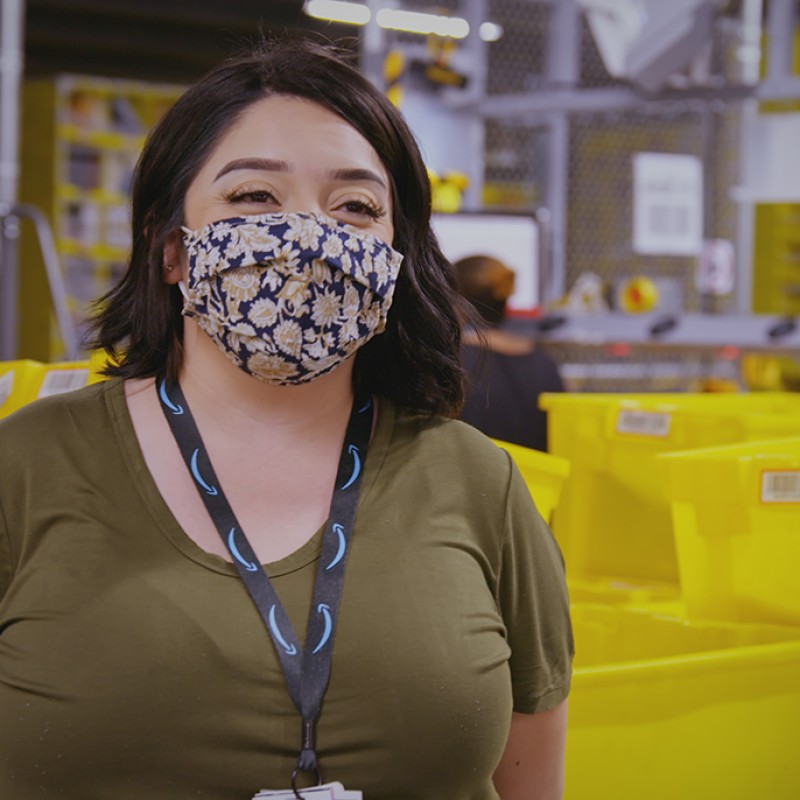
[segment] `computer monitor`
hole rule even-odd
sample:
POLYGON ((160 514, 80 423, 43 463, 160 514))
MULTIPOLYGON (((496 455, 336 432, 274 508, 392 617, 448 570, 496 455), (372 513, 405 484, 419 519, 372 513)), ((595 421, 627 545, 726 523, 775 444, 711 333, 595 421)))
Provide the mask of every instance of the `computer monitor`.
POLYGON ((539 304, 539 233, 536 219, 530 214, 458 213, 456 214, 432 214, 432 226, 444 254, 452 263, 464 257, 483 255, 493 257, 502 261, 516 272, 515 289, 507 304, 508 315, 524 316, 535 312, 539 304))

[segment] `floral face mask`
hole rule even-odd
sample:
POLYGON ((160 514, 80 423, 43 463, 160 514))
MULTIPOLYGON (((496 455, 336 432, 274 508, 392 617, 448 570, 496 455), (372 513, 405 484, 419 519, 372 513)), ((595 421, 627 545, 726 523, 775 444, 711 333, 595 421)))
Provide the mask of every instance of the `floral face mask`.
POLYGON ((260 380, 282 385, 305 383, 330 371, 355 353, 362 346, 385 328, 402 256, 373 235, 315 213, 274 213, 220 220, 195 231, 184 228, 184 242, 189 255, 189 272, 183 314, 194 318, 233 363, 260 380))

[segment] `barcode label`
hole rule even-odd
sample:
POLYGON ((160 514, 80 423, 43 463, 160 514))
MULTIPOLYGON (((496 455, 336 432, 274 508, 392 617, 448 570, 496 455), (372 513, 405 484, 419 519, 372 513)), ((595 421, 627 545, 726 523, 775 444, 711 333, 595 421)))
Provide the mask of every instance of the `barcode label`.
POLYGON ((766 503, 800 503, 800 469, 791 471, 766 471, 762 474, 761 491, 761 502, 766 503))
POLYGON ((624 434, 631 434, 663 438, 669 435, 672 418, 670 414, 653 412, 621 410, 617 416, 616 432, 624 434))
POLYGON ((650 234, 660 236, 684 236, 691 231, 690 211, 686 206, 676 205, 651 205, 648 210, 648 221, 650 234))
POLYGON ((4 405, 11 395, 13 389, 14 379, 14 371, 9 371, 0 378, 0 409, 4 405))
POLYGON ((89 369, 83 368, 79 369, 68 369, 48 371, 45 375, 38 393, 38 398, 41 398, 70 391, 84 387, 87 383, 89 376, 89 369))

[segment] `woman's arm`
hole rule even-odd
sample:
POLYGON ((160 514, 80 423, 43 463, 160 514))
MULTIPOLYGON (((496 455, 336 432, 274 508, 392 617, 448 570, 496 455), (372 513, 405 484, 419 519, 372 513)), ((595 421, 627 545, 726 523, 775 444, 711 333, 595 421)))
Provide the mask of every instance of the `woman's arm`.
POLYGON ((564 786, 564 763, 567 721, 567 700, 553 709, 537 714, 513 713, 509 735, 503 756, 493 776, 494 783, 501 800, 561 800, 564 786))

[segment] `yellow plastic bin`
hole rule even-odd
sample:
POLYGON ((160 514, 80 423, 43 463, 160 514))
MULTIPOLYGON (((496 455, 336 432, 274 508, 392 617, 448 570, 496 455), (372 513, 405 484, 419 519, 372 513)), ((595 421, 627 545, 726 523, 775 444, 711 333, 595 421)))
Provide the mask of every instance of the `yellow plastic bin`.
POLYGON ((665 454, 659 459, 665 476, 665 492, 671 503, 681 582, 687 613, 690 617, 739 621, 772 622, 800 625, 800 438, 795 438, 665 454))
POLYGON ((45 365, 44 374, 37 393, 37 399, 78 389, 89 384, 91 372, 89 360, 70 362, 59 362, 45 365))
POLYGON ((800 794, 800 761, 797 757, 796 721, 800 716, 800 629, 689 622, 627 608, 577 605, 572 608, 577 649, 568 723, 565 800, 755 800, 795 800, 800 794))
POLYGON ((686 612, 679 585, 675 583, 637 580, 631 581, 610 577, 575 577, 568 575, 567 582, 571 602, 579 604, 598 604, 615 606, 619 605, 651 610, 676 616, 685 616, 686 612))
POLYGON ((0 417, 6 416, 21 407, 37 399, 83 387, 88 383, 90 375, 89 361, 63 362, 48 364, 30 360, 0 362, 0 417))
POLYGON ((26 404, 35 398, 44 373, 45 364, 31 360, 15 360, 13 361, 0 362, 0 418, 4 417, 26 404))
POLYGON ((95 350, 90 353, 89 360, 89 368, 90 372, 88 380, 89 385, 106 380, 106 376, 101 372, 111 360, 106 352, 102 350, 95 350))
POLYGON ((498 446, 507 451, 520 471, 533 498, 537 508, 543 519, 549 523, 560 498, 564 482, 569 474, 570 464, 566 459, 529 448, 493 439, 498 446))
POLYGON ((571 577, 610 577, 630 581, 678 583, 678 569, 669 506, 664 496, 656 458, 660 453, 800 434, 800 396, 784 393, 747 395, 593 395, 543 394, 540 405, 548 412, 549 450, 569 460, 572 469, 553 520, 553 529, 565 555, 571 577))

